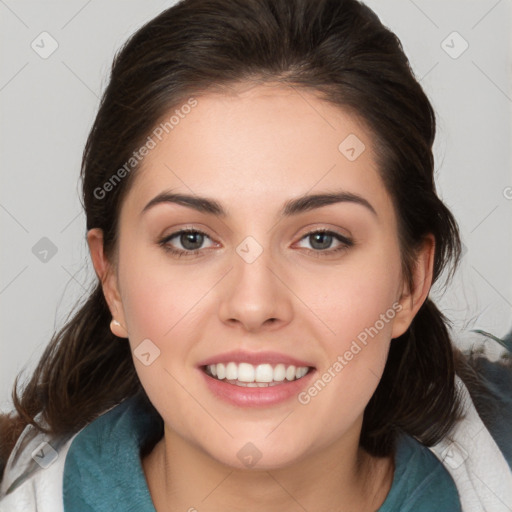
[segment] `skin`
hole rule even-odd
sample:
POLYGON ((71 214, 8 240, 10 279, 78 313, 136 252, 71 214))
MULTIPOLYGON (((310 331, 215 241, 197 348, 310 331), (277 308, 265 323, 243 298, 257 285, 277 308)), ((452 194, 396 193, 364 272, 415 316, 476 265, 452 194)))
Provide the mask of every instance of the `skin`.
MULTIPOLYGON (((181 510, 219 511, 375 510, 383 503, 393 481, 393 458, 372 458, 358 446, 363 413, 381 378, 391 340, 404 333, 427 296, 432 282, 434 239, 428 236, 417 258, 413 290, 408 290, 402 278, 395 209, 376 168, 370 134, 356 117, 308 92, 274 84, 233 88, 233 93, 210 93, 197 97, 198 104, 145 158, 120 212, 118 256, 112 262, 103 254, 102 233, 96 228, 87 233, 91 256, 113 316, 120 324, 111 326, 116 335, 128 338, 132 351, 147 337, 160 349, 160 355, 147 367, 134 357, 135 368, 147 394, 165 422, 165 434, 142 464, 157 512, 181 510), (374 324, 394 303, 400 310, 307 406, 294 397, 287 402, 262 408, 238 408, 212 396, 195 367, 202 359, 238 348, 254 351, 273 350, 310 361, 322 375, 364 330, 374 324), (278 217, 284 202, 308 194, 343 190, 363 196, 373 206, 377 215, 361 205, 345 201, 287 217, 278 217), (158 204, 141 215, 144 206, 160 192, 171 190, 218 200, 228 212, 224 219, 177 204, 158 204), (199 254, 177 258, 163 249, 158 240, 189 226, 207 234, 199 254), (322 227, 354 240, 356 245, 320 258, 318 253, 341 246, 335 238, 322 250, 308 234, 322 227), (367 147, 355 161, 350 161, 337 148, 349 134, 355 134, 367 147), (235 249, 249 235, 264 249, 260 256, 249 265, 235 249), (250 441, 263 455, 254 468, 245 467, 236 454, 250 441)), ((167 244, 185 250, 178 236, 167 244)))

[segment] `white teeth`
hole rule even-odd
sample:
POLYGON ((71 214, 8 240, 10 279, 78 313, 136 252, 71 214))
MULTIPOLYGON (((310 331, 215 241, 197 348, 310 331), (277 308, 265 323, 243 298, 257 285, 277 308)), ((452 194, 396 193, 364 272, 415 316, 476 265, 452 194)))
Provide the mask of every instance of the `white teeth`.
MULTIPOLYGON (((238 380, 242 382, 246 382, 248 383, 255 382, 255 369, 253 365, 246 363, 240 363, 238 366, 238 373, 235 372, 232 376, 230 380, 238 380)), ((234 366, 236 371, 236 364, 232 363, 234 366)))
POLYGON ((286 367, 284 364, 278 364, 274 367, 270 364, 266 363, 255 366, 248 363, 240 363, 230 362, 226 364, 220 363, 206 366, 208 373, 220 380, 236 381, 240 385, 250 387, 265 387, 271 384, 284 381, 284 380, 291 381, 302 378, 308 373, 310 367, 298 367, 291 365, 286 367))
POLYGON ((300 378, 304 376, 308 373, 309 369, 310 368, 302 367, 298 367, 296 371, 296 378, 300 378), (298 375, 297 377, 297 372, 299 372, 298 375))
POLYGON ((231 362, 227 364, 225 374, 225 378, 228 380, 236 380, 237 378, 237 365, 233 362, 231 362))
POLYGON ((225 378, 225 373, 226 375, 224 364, 220 363, 216 365, 216 374, 217 379, 222 380, 225 378))
POLYGON ((286 376, 286 367, 282 364, 278 364, 274 369, 273 381, 274 380, 279 382, 284 381, 284 380, 286 376))
POLYGON ((289 366, 286 370, 286 378, 289 382, 290 381, 295 379, 295 375, 296 367, 292 365, 293 366, 289 366))
POLYGON ((274 374, 272 366, 269 364, 261 364, 256 367, 255 377, 255 381, 262 383, 272 382, 274 374))

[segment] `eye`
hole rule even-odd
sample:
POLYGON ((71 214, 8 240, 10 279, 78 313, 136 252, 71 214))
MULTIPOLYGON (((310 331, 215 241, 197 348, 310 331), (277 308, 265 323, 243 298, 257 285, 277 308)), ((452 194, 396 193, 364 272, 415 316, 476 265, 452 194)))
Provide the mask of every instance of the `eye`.
POLYGON ((338 252, 346 250, 354 245, 354 241, 336 232, 325 230, 318 230, 309 233, 302 238, 301 241, 309 241, 310 245, 312 249, 306 248, 317 256, 331 255, 338 252), (331 249, 333 243, 337 243, 338 245, 331 249))
POLYGON ((175 232, 161 239, 158 243, 168 252, 178 256, 186 255, 187 256, 197 254, 205 247, 201 247, 207 238, 211 240, 207 234, 196 229, 186 229, 175 232), (181 248, 176 248, 172 243, 173 240, 181 245, 181 248))

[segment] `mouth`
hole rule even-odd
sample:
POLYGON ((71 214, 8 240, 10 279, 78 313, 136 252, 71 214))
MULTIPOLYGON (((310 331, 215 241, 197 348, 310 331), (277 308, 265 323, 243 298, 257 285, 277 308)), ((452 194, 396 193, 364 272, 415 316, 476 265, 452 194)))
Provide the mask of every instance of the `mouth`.
POLYGON ((281 363, 277 364, 273 364, 267 363, 255 365, 244 362, 239 363, 233 362, 220 363, 201 366, 201 370, 209 376, 218 381, 241 387, 254 388, 264 388, 278 386, 282 386, 302 379, 313 371, 314 367, 306 366, 285 365, 281 363))

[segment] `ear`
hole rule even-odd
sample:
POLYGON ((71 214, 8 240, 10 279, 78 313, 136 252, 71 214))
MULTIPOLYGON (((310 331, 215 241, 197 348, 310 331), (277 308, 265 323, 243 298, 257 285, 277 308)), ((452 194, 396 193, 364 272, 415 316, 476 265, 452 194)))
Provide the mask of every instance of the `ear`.
POLYGON ((416 314, 427 298, 432 284, 434 258, 435 252, 435 239, 432 234, 428 234, 425 238, 422 246, 417 255, 413 276, 414 289, 411 291, 405 281, 402 286, 402 294, 398 301, 401 306, 393 321, 392 338, 396 338, 405 333, 411 324, 416 314))
POLYGON ((97 227, 88 231, 87 236, 87 240, 91 257, 95 271, 102 285, 103 292, 113 318, 113 320, 110 325, 111 330, 117 337, 126 338, 128 335, 125 327, 126 325, 123 307, 118 285, 116 273, 111 263, 105 255, 103 244, 103 231, 97 227))

